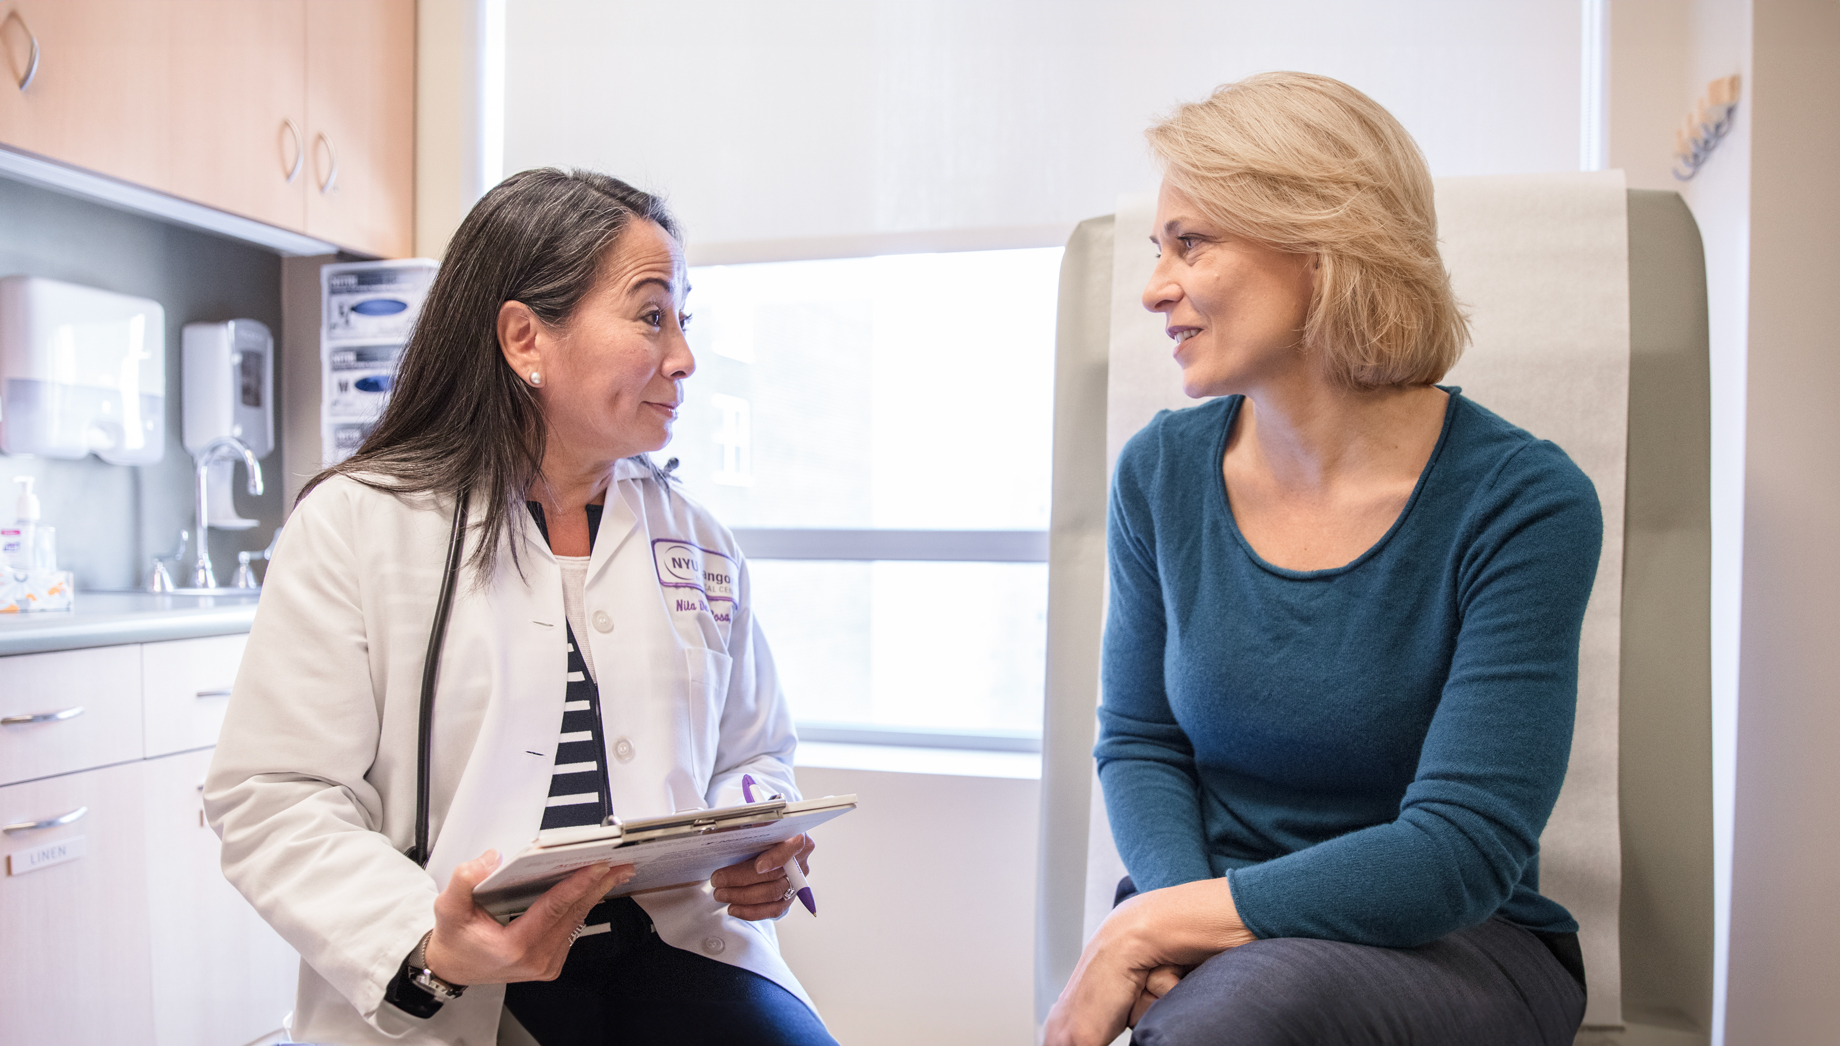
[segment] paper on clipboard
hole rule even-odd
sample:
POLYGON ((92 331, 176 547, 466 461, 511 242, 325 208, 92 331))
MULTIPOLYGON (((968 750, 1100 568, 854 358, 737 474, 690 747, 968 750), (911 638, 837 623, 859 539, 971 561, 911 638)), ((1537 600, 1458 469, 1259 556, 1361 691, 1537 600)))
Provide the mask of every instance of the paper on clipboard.
POLYGON ((779 843, 856 808, 855 794, 789 802, 778 800, 710 810, 689 811, 666 817, 545 833, 493 872, 474 890, 474 900, 502 922, 523 911, 532 901, 571 872, 598 862, 636 865, 635 877, 607 895, 622 896, 643 891, 705 881, 715 870, 750 859, 779 843))

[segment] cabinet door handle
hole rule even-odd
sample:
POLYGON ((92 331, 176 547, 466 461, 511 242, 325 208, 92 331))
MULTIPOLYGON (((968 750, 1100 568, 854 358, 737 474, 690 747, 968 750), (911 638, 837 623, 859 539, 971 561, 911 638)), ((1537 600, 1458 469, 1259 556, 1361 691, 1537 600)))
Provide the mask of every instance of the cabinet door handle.
POLYGON ((330 162, 330 168, 327 174, 319 186, 320 195, 328 195, 336 185, 336 181, 338 174, 338 161, 335 148, 330 139, 323 131, 316 136, 316 158, 318 144, 324 143, 330 162))
POLYGON ((38 723, 64 721, 84 714, 85 710, 84 706, 74 706, 59 711, 30 714, 23 714, 0 717, 0 726, 14 726, 38 723))
POLYGON ((233 688, 221 688, 219 689, 202 690, 195 693, 197 698, 204 698, 227 697, 232 695, 233 688))
POLYGON ((294 158, 292 164, 288 169, 284 181, 290 183, 297 178, 303 169, 305 156, 305 141, 298 126, 289 118, 284 118, 283 129, 291 134, 294 144, 294 158))
POLYGON ((26 90, 34 80, 40 62, 40 47, 36 36, 17 9, 13 9, 4 20, 0 20, 0 27, 15 20, 27 34, 30 42, 30 50, 27 69, 17 82, 20 92, 26 90))
POLYGON ((60 816, 43 820, 19 822, 0 827, 0 831, 8 834, 54 828, 70 824, 86 816, 89 808, 84 806, 60 816))

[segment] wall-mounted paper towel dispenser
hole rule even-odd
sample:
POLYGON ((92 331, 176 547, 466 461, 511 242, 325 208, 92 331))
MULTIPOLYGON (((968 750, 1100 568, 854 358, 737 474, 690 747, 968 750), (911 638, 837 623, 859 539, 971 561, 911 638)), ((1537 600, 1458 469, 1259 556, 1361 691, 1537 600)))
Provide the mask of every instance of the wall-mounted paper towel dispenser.
POLYGON ((0 278, 0 452, 77 459, 93 453, 110 463, 139 465, 157 462, 163 457, 165 379, 164 310, 157 302, 43 278, 17 275, 0 278))

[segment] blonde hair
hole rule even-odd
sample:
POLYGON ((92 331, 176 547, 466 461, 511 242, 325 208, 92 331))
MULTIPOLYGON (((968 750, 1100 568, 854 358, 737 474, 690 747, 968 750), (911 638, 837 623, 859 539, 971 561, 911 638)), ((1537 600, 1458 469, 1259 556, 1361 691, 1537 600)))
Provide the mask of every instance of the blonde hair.
POLYGON ((1360 91, 1327 76, 1274 71, 1222 86, 1204 101, 1183 104, 1145 133, 1167 179, 1227 232, 1288 252, 1319 254, 1320 265, 1303 330, 1303 347, 1317 354, 1331 378, 1353 388, 1433 384, 1455 364, 1469 340, 1468 320, 1455 300, 1438 248, 1432 180, 1415 141, 1391 114, 1360 91))

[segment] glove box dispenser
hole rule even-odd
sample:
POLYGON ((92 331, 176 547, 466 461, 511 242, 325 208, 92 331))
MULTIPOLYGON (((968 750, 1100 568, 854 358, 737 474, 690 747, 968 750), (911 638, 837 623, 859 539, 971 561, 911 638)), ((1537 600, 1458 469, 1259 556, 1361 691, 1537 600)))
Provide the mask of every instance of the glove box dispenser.
POLYGON ((163 457, 165 380, 164 310, 157 302, 38 277, 10 276, 0 279, 0 452, 77 459, 93 453, 109 463, 135 465, 156 463, 163 457))

